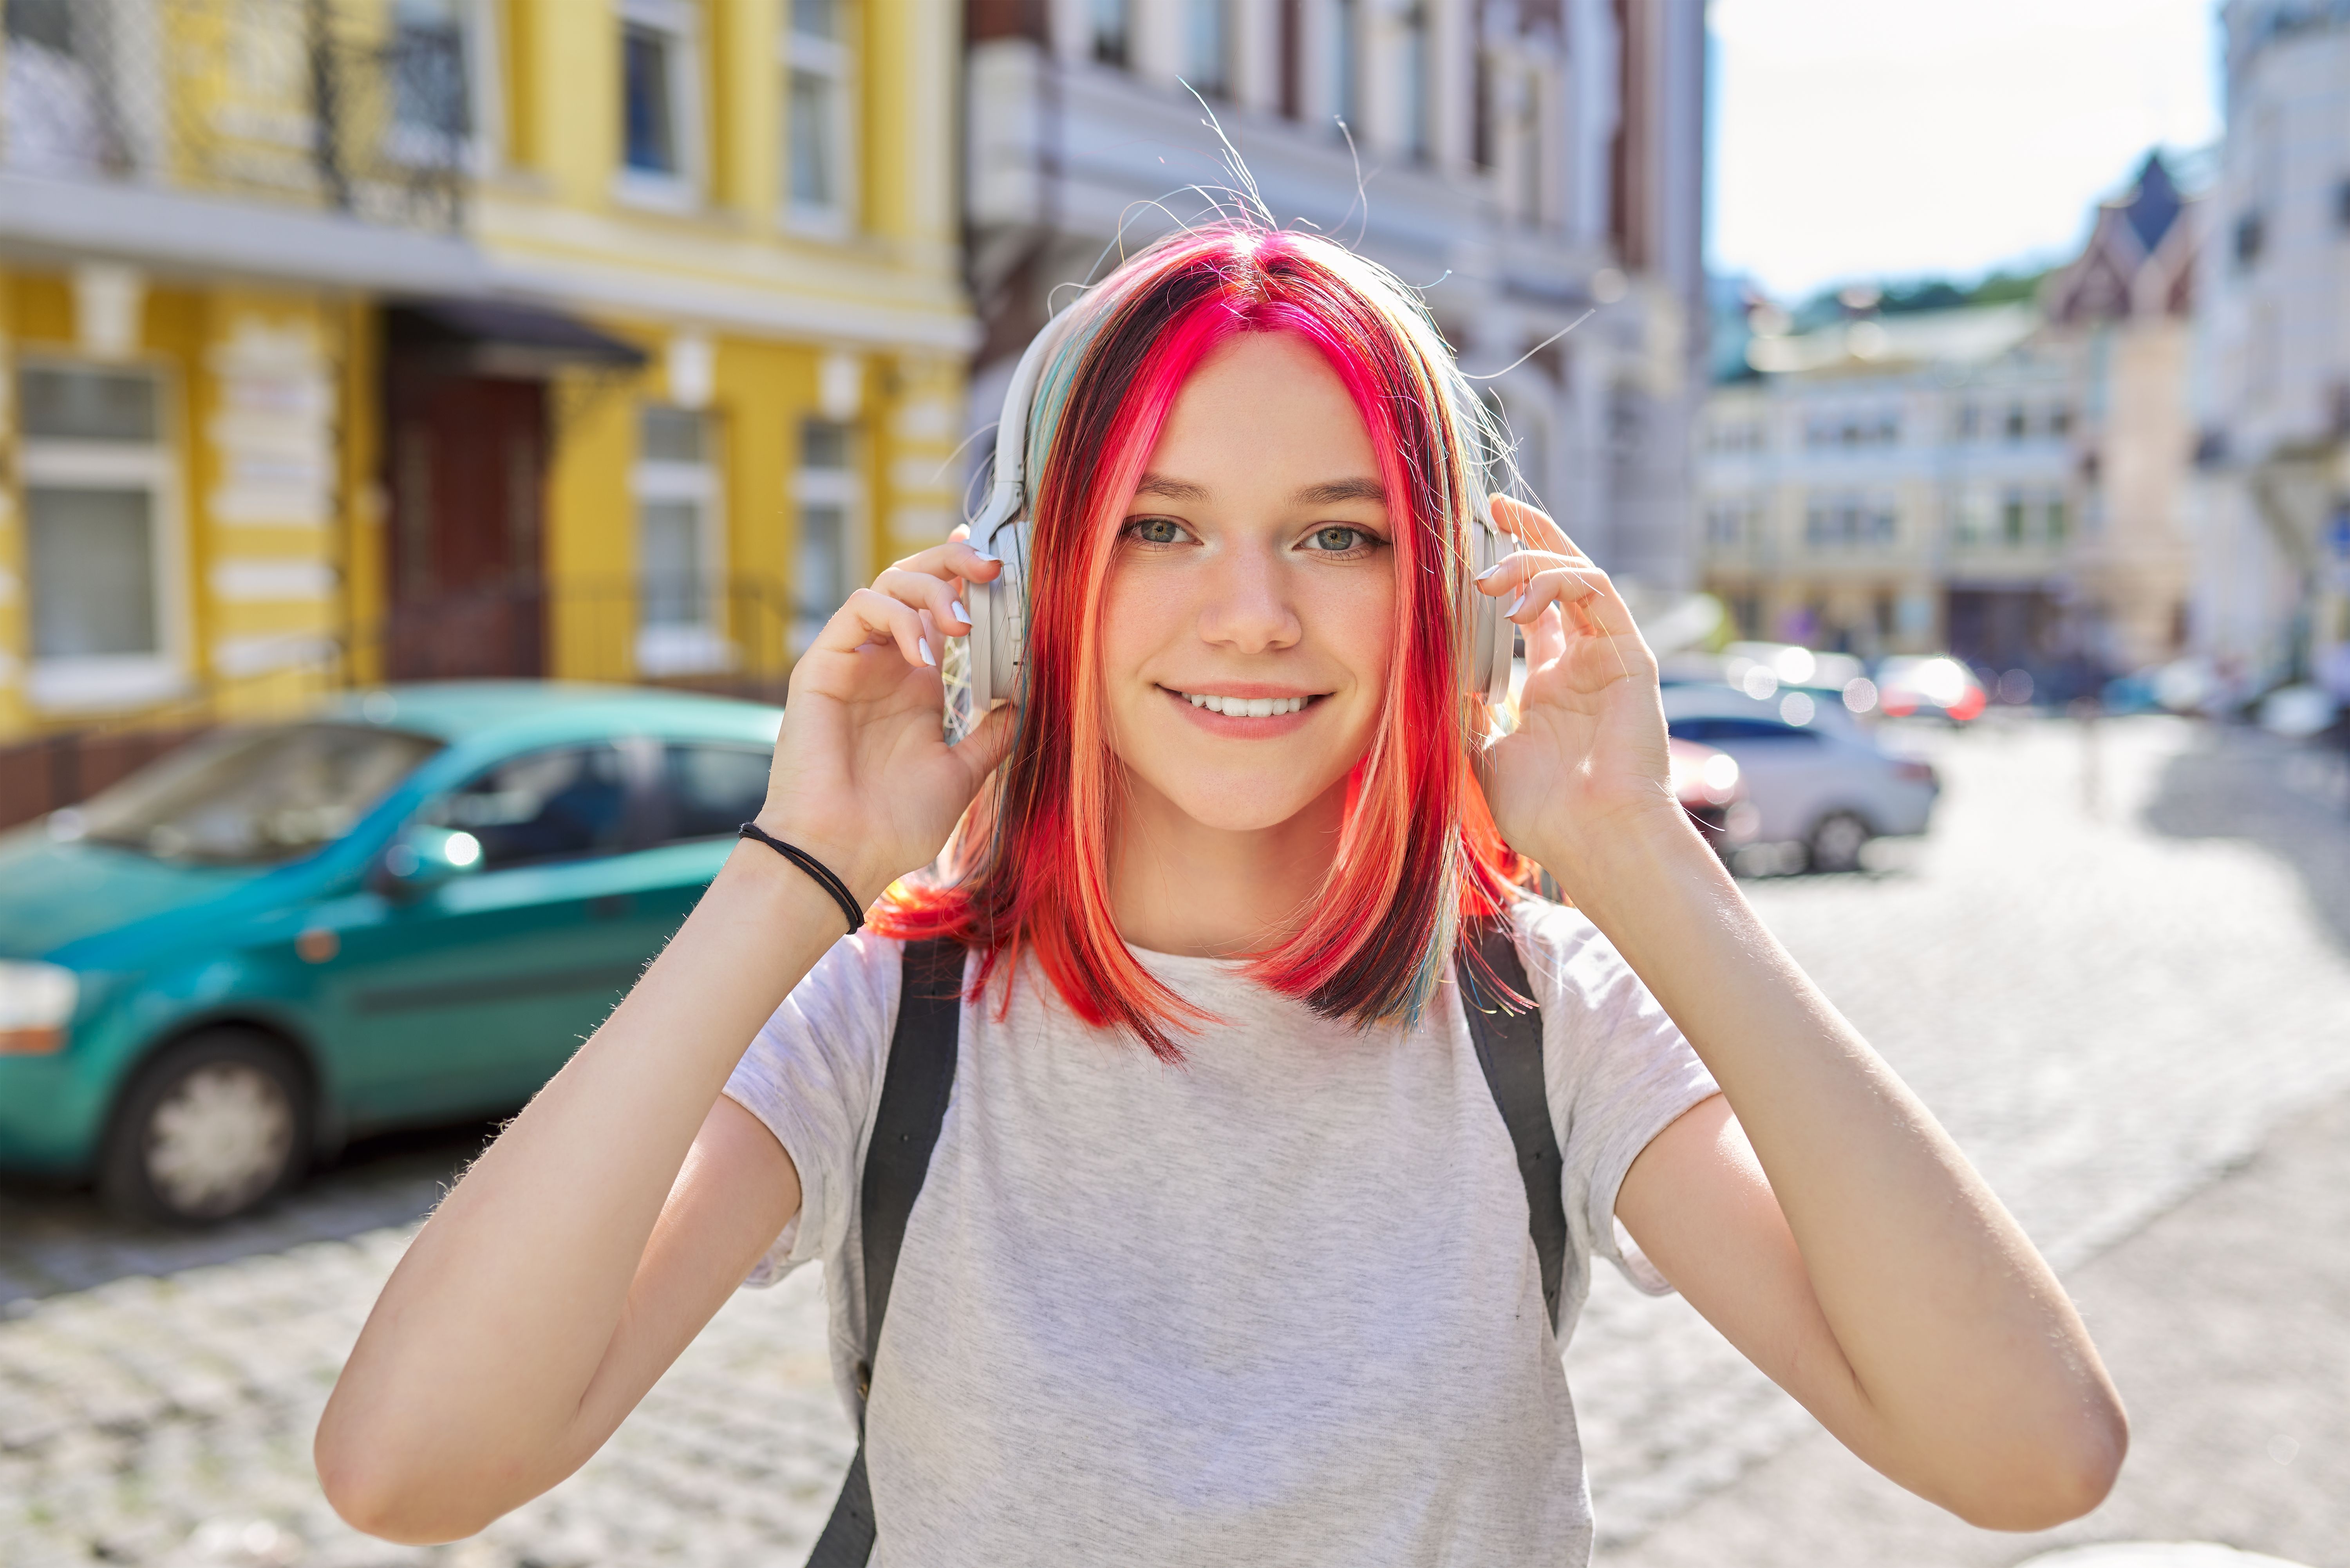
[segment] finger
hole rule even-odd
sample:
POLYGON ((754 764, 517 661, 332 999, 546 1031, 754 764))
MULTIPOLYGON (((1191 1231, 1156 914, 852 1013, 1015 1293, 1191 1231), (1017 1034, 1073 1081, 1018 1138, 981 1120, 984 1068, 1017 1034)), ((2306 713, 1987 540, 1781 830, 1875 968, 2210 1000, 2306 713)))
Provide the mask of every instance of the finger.
POLYGON ((892 566, 880 573, 872 588, 915 607, 929 610, 936 625, 956 637, 966 634, 972 622, 960 599, 962 582, 924 572, 892 566))
POLYGON ((964 738, 951 748, 951 754, 966 763, 974 787, 1004 759, 1016 732, 1017 710, 1014 704, 1006 701, 993 709, 964 738))
POLYGON ((1594 572, 1597 570, 1584 557, 1547 551, 1523 550, 1512 553, 1474 580, 1479 590, 1493 597, 1510 597, 1541 571, 1562 568, 1573 568, 1594 572))
POLYGON ((990 581, 1003 569, 1001 560, 978 549, 968 538, 967 529, 960 524, 945 542, 892 563, 892 569, 919 572, 942 578, 952 576, 975 581, 990 581))
POLYGON ((1586 566, 1561 566, 1536 573, 1503 611, 1504 618, 1528 627, 1553 604, 1574 614, 1590 629, 1604 635, 1623 635, 1635 629, 1630 615, 1604 573, 1586 566))
POLYGON ((1505 533, 1535 548, 1568 555, 1581 555, 1563 530, 1547 514, 1530 504, 1507 496, 1493 496, 1492 504, 1494 521, 1505 533))
POLYGON ((811 646, 811 649, 851 653, 873 641, 889 642, 897 647, 908 663, 935 668, 935 650, 926 645, 919 610, 899 599, 868 588, 855 591, 827 622, 811 646))

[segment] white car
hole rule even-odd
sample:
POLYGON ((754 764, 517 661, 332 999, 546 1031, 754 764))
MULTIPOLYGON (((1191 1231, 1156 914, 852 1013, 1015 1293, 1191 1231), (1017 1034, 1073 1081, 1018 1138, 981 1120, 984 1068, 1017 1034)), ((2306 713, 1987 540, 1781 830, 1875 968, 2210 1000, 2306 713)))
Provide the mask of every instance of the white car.
POLYGON ((1940 784, 1929 763, 1887 753, 1832 694, 1785 690, 1761 700, 1724 685, 1676 684, 1662 689, 1664 709, 1671 736, 1713 747, 1735 758, 1748 798, 1729 825, 1730 845, 1801 844, 1814 870, 1847 871, 1859 867, 1863 847, 1871 837, 1924 833, 1940 784))

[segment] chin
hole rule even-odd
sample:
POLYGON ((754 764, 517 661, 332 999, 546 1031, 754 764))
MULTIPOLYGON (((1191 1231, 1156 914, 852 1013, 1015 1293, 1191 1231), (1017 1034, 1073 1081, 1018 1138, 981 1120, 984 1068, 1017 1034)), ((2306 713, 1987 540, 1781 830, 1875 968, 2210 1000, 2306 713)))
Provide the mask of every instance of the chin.
POLYGON ((1253 771, 1244 775, 1153 781, 1164 797, 1186 816, 1208 828, 1232 832, 1261 831, 1281 826, 1307 809, 1325 793, 1325 787, 1301 787, 1295 774, 1269 776, 1253 771))

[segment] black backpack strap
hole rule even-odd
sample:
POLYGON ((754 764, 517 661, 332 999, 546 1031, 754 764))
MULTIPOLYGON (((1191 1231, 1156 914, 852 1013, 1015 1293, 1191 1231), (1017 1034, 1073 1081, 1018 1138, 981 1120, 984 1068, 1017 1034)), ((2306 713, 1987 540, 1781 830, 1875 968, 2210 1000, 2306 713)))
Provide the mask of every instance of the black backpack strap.
POLYGON ((1456 973, 1469 1027, 1482 1069, 1513 1141, 1529 1206, 1529 1229, 1539 1260, 1544 1301, 1555 1328, 1569 1233, 1562 1187, 1563 1159, 1546 1097, 1542 1018, 1537 1005, 1519 1012, 1501 1012, 1500 999, 1485 997, 1487 988, 1474 972, 1470 955, 1472 946, 1494 977, 1522 998, 1534 997, 1514 941, 1509 919, 1505 916, 1465 924, 1456 949, 1456 973))
MULTIPOLYGON (((863 1173, 860 1205, 865 1313, 863 1355, 856 1369, 859 1398, 869 1397, 872 1368, 908 1220, 922 1186, 951 1096, 956 1068, 965 950, 957 942, 937 938, 905 945, 899 1009, 863 1173)), ((877 1535, 862 1439, 859 1444, 831 1516, 807 1560, 808 1568, 859 1568, 868 1561, 877 1535)))

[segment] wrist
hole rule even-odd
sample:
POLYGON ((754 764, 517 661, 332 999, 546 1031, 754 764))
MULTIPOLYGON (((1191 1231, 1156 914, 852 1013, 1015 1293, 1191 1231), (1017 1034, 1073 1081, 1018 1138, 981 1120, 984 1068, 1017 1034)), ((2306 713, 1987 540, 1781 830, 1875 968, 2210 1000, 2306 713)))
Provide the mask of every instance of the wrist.
MULTIPOLYGON (((869 909, 902 871, 886 863, 853 833, 827 831, 786 814, 764 809, 754 820, 757 828, 811 857, 844 882, 860 910, 869 909)), ((782 876, 803 882, 820 893, 826 892, 820 880, 768 846, 746 840, 748 848, 782 876)))
POLYGON ((1575 830, 1544 842, 1533 855, 1578 907, 1589 911, 1651 884, 1659 877, 1685 876, 1694 868, 1722 876, 1720 858, 1678 801, 1667 800, 1576 825, 1575 830))

